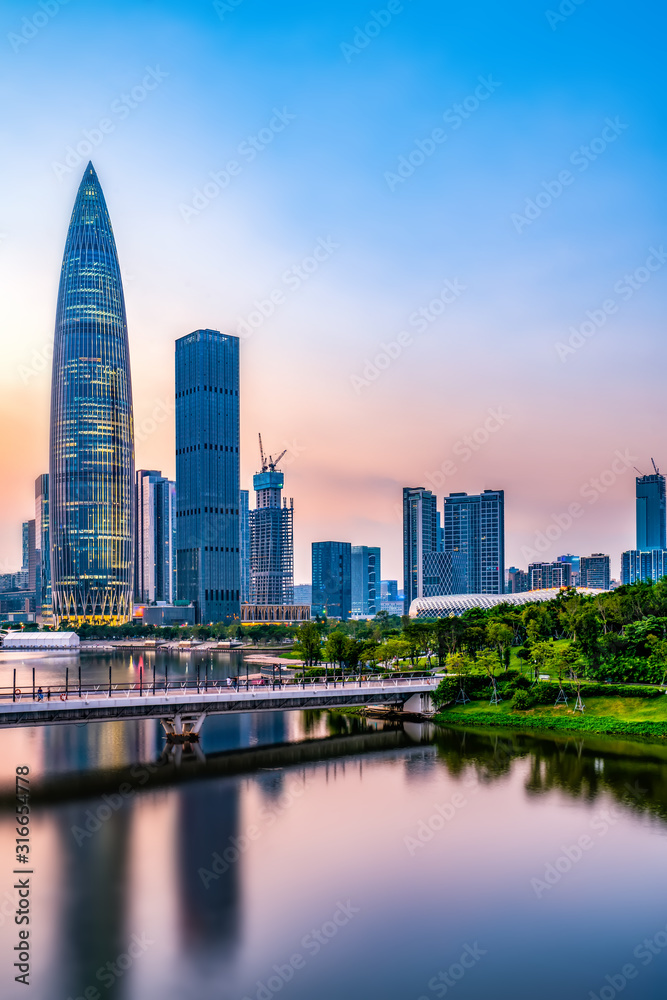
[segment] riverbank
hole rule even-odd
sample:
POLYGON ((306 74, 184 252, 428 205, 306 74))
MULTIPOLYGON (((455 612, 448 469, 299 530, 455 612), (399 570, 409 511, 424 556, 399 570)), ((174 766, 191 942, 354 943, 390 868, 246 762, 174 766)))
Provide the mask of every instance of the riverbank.
POLYGON ((667 697, 652 699, 629 699, 614 697, 597 697, 585 699, 585 712, 574 711, 574 704, 553 706, 537 706, 528 710, 511 709, 509 702, 491 706, 485 701, 476 700, 464 705, 451 705, 444 708, 435 715, 434 722, 443 725, 512 728, 517 730, 568 731, 605 735, 638 737, 660 743, 667 741, 667 697))

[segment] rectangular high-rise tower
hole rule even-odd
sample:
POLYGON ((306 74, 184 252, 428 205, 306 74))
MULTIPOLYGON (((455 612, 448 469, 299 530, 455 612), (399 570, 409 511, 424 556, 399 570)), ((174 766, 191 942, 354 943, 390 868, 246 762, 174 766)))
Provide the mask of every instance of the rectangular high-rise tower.
POLYGON ((445 552, 466 554, 466 594, 504 594, 505 563, 504 552, 504 490, 485 490, 479 495, 468 495, 464 493, 453 493, 444 499, 444 514, 445 552))
POLYGON ((135 545, 134 550, 135 567, 134 588, 134 598, 137 603, 165 602, 171 604, 176 597, 176 507, 175 484, 155 470, 137 470, 136 477, 135 545))
POLYGON ((202 623, 230 621, 240 616, 239 415, 239 338, 211 330, 198 330, 176 341, 176 418, 177 582, 179 599, 195 603, 197 620, 202 623))
POLYGON ((314 613, 347 620, 351 612, 351 544, 343 542, 325 541, 312 543, 312 607, 314 613))
POLYGON ((293 562, 293 500, 288 504, 282 493, 285 475, 276 468, 278 460, 264 454, 262 449, 262 471, 253 476, 253 484, 256 494, 256 509, 249 512, 250 536, 250 604, 257 606, 289 606, 294 604, 293 562))
POLYGON ((381 609, 381 551, 379 547, 357 546, 352 546, 351 553, 351 590, 352 610, 354 614, 374 616, 378 614, 381 609))
POLYGON ((250 599, 250 560, 251 548, 250 527, 249 490, 240 490, 240 577, 241 603, 248 603, 250 599))
POLYGON ((49 474, 42 474, 35 480, 35 536, 37 571, 36 578, 36 609, 38 617, 43 621, 50 621, 51 609, 50 547, 49 540, 49 474))
POLYGON ((666 494, 665 477, 656 470, 655 474, 638 477, 636 481, 636 531, 637 541, 636 548, 640 551, 663 550, 667 548, 666 533, 666 494))
POLYGON ((436 495, 424 488, 403 488, 403 538, 404 560, 404 613, 408 615, 413 599, 425 596, 424 587, 424 556, 439 549, 439 526, 436 495))

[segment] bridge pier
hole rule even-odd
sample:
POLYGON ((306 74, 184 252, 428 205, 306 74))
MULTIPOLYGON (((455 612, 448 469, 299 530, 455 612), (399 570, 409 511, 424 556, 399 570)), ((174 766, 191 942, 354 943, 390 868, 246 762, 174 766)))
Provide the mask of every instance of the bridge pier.
POLYGON ((204 712, 197 715, 184 715, 178 712, 171 718, 162 718, 161 722, 165 732, 168 743, 178 744, 199 742, 201 728, 208 714, 204 712))

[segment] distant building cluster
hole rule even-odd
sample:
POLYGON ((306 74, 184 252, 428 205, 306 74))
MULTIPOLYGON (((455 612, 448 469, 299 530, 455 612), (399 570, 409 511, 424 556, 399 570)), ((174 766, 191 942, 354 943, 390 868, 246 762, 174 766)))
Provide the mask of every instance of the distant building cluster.
MULTIPOLYGON (((285 452, 274 458, 266 453, 259 437, 260 469, 253 479, 255 499, 251 508, 249 490, 240 489, 240 393, 239 338, 211 329, 198 329, 175 340, 175 481, 154 469, 134 470, 134 425, 128 332, 121 275, 108 209, 93 164, 88 164, 78 191, 67 235, 57 301, 52 379, 49 471, 36 478, 34 518, 22 523, 22 566, 17 572, 0 575, 0 616, 2 620, 113 624, 137 620, 156 625, 208 623, 300 623, 315 615, 345 620, 387 614, 459 613, 466 607, 498 602, 505 595, 548 594, 575 585, 591 592, 610 589, 610 556, 601 552, 582 557, 569 554, 523 568, 505 567, 505 491, 488 488, 477 494, 451 493, 442 500, 424 486, 403 488, 403 590, 397 580, 382 580, 381 548, 337 540, 312 541, 311 583, 294 583, 294 501, 283 497, 284 475, 279 467, 285 452)), ((621 554, 621 583, 658 579, 667 574, 666 501, 665 478, 654 465, 654 473, 636 479, 636 548, 621 554)))

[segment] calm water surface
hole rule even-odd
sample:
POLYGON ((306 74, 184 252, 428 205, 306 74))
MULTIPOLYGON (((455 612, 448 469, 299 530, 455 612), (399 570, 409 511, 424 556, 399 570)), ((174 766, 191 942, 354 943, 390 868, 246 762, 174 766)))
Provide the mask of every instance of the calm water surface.
MULTIPOLYGON (((184 757, 178 766, 164 754, 164 739, 156 722, 98 724, 0 732, 5 790, 18 765, 29 764, 33 783, 31 935, 32 967, 30 988, 14 983, 12 948, 17 943, 13 883, 15 825, 8 795, 0 798, 0 996, 53 1000, 106 997, 127 1000, 269 1000, 276 995, 294 1000, 480 998, 612 1000, 615 995, 642 1000, 664 997, 667 980, 667 749, 628 743, 473 733, 410 725, 397 729, 331 714, 301 712, 208 719, 200 746, 206 761, 184 757)), ((57 683, 62 663, 38 661, 39 683, 57 683)), ((82 661, 104 681, 109 660, 99 655, 82 661)), ((115 656, 119 682, 139 666, 115 656)), ((229 657, 215 669, 237 671, 229 657)))

